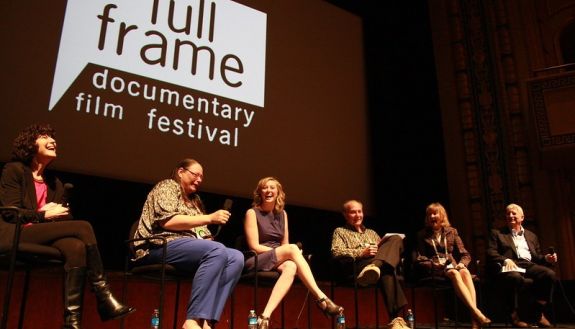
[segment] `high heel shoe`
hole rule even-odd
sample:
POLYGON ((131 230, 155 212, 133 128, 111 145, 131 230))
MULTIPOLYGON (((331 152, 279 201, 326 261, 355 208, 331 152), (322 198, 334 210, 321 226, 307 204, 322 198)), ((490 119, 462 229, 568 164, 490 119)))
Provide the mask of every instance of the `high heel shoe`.
POLYGON ((519 317, 517 311, 513 311, 511 315, 510 316, 511 323, 513 327, 518 328, 528 328, 529 326, 526 322, 522 321, 519 317))
POLYGON ((261 315, 259 316, 258 317, 257 324, 257 328, 260 329, 269 329, 269 322, 270 318, 269 317, 265 317, 261 315))
POLYGON ((475 314, 474 318, 478 325, 482 327, 490 325, 492 321, 489 318, 482 314, 475 314))
POLYGON ((334 303, 327 297, 324 297, 316 301, 316 303, 318 307, 323 312, 325 316, 329 316, 328 315, 332 316, 340 314, 344 310, 343 307, 339 306, 334 303), (325 303, 325 307, 322 307, 322 303, 325 303))

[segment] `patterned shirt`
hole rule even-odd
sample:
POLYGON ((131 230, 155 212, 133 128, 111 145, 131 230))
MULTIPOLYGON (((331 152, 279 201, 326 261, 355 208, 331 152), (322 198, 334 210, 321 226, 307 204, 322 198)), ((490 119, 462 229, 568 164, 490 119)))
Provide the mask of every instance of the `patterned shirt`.
MULTIPOLYGON (((169 231, 162 227, 160 223, 177 215, 187 215, 194 216, 203 214, 202 210, 193 204, 186 203, 182 195, 182 190, 179 183, 172 179, 166 179, 157 184, 148 195, 141 214, 137 231, 136 232, 134 238, 145 238, 155 236, 164 236, 169 241, 184 237, 204 238, 212 235, 206 225, 195 227, 189 230, 177 231, 169 231)), ((149 253, 149 248, 153 248, 154 240, 151 240, 150 245, 144 241, 138 241, 134 243, 136 250, 136 259, 140 259, 149 253)), ((157 240, 157 244, 161 243, 161 240, 157 240)))
POLYGON ((381 238, 374 230, 363 228, 363 232, 356 231, 354 227, 347 225, 344 227, 339 227, 334 230, 332 237, 331 254, 335 257, 343 257, 343 256, 356 258, 360 256, 366 245, 373 244, 377 244, 381 238))

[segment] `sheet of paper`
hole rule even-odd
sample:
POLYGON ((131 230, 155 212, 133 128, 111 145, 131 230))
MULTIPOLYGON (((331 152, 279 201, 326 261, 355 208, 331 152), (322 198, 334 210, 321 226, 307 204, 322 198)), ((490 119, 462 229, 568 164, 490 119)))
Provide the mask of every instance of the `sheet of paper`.
POLYGON ((402 238, 403 239, 405 239, 405 234, 401 233, 386 233, 380 240, 378 243, 378 247, 379 246, 388 239, 393 236, 398 236, 402 238))
POLYGON ((505 267, 503 267, 501 271, 502 273, 511 272, 517 272, 524 273, 527 271, 523 268, 519 268, 519 267, 512 269, 505 269, 505 267))

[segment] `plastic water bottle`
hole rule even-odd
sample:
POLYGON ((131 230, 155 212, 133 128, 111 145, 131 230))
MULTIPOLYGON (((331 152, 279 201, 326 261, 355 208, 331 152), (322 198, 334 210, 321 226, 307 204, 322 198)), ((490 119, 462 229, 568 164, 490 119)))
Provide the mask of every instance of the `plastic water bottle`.
POLYGON ((411 329, 415 329, 415 316, 411 308, 407 310, 406 318, 408 325, 411 329))
POLYGON ((159 309, 154 309, 151 319, 151 329, 158 329, 159 327, 160 322, 159 313, 159 309))
POLYGON ((257 329, 258 326, 257 321, 257 316, 255 312, 255 310, 250 310, 250 312, 248 318, 248 329, 257 329))
POLYGON ((345 316, 343 312, 343 311, 339 313, 336 320, 336 329, 345 329, 346 327, 345 320, 345 316))

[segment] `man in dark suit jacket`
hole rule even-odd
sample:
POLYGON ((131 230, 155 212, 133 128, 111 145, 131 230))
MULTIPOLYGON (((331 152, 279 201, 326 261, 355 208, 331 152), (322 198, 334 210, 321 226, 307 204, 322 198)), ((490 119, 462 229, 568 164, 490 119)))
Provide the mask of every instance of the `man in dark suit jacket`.
MULTIPOLYGON (((487 253, 488 263, 502 269, 498 274, 498 278, 508 283, 504 286, 512 288, 507 292, 511 294, 523 285, 524 278, 529 278, 533 280, 533 293, 537 303, 538 317, 538 326, 543 327, 550 327, 551 325, 544 315, 545 306, 550 300, 556 273, 548 267, 557 262, 557 255, 554 251, 545 255, 541 254, 539 242, 537 236, 532 232, 523 228, 524 213, 521 207, 515 204, 511 204, 506 207, 506 217, 507 227, 500 230, 492 230, 487 253)), ((511 316, 512 324, 516 327, 525 328, 529 325, 519 319, 516 300, 514 301, 511 316)))

